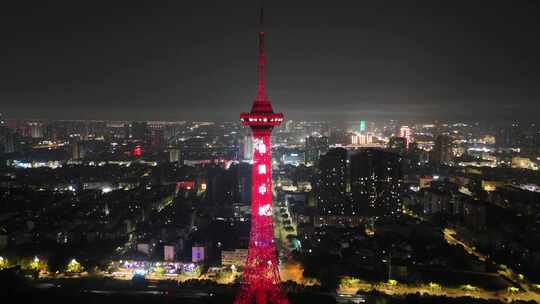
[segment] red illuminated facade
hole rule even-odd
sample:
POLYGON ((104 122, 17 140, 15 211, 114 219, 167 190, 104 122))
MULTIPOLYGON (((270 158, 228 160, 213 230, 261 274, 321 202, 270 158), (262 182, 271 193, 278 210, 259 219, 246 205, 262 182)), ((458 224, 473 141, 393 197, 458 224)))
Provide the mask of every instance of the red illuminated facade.
POLYGON ((261 303, 274 303, 285 304, 289 303, 285 294, 281 289, 272 219, 272 186, 271 163, 271 147, 270 138, 273 127, 279 125, 283 119, 282 113, 274 113, 271 104, 266 95, 265 89, 264 70, 266 62, 264 48, 264 33, 262 30, 259 34, 258 85, 257 95, 250 113, 241 113, 241 124, 251 127, 253 140, 252 191, 252 203, 250 239, 247 259, 244 269, 241 288, 235 300, 234 304, 261 303))
POLYGON ((400 128, 399 137, 406 138, 406 144, 408 149, 408 147, 412 140, 412 133, 411 129, 407 126, 403 126, 400 128))

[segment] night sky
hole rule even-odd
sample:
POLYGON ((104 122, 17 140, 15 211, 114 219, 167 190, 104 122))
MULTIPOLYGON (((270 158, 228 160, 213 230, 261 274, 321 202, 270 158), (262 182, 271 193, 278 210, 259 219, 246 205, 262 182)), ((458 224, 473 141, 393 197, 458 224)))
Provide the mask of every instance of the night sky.
MULTIPOLYGON (((265 5, 267 40, 267 80, 268 94, 276 110, 284 112, 287 118, 324 119, 429 118, 506 120, 511 119, 536 120, 540 113, 539 10, 537 1, 450 1, 371 1, 267 0, 265 5)), ((55 119, 220 120, 238 119, 238 113, 249 109, 256 92, 257 20, 259 2, 255 0, 211 1, 2 1, 0 5, 0 110, 6 117, 55 119)))

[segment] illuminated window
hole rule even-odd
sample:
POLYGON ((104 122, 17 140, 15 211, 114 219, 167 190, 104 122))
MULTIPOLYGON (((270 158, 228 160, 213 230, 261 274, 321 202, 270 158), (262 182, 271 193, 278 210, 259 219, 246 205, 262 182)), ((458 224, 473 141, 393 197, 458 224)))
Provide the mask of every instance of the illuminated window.
POLYGON ((259 165, 258 168, 258 173, 261 174, 266 174, 266 165, 262 164, 263 165, 259 165))
POLYGON ((270 204, 267 204, 260 206, 258 212, 259 216, 271 216, 272 212, 272 209, 270 204))
POLYGON ((264 184, 260 186, 259 186, 258 190, 260 194, 265 194, 267 190, 265 185, 264 184))

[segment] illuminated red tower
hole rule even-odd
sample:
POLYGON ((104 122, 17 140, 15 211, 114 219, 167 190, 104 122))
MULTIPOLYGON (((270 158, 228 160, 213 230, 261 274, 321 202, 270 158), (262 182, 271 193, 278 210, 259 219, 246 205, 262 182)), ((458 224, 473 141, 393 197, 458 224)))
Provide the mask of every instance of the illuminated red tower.
MULTIPOLYGON (((264 48, 264 31, 260 30, 259 35, 258 83, 257 96, 249 113, 241 113, 241 120, 242 124, 250 127, 252 131, 253 143, 252 188, 252 206, 250 239, 247 260, 244 269, 241 287, 234 304, 266 303, 289 304, 285 294, 281 289, 272 220, 272 186, 271 163, 271 149, 270 138, 273 127, 282 123, 283 113, 274 113, 270 102, 266 95, 265 89, 264 70, 266 62, 264 48)), ((262 9, 261 11, 261 24, 262 22, 262 9)))

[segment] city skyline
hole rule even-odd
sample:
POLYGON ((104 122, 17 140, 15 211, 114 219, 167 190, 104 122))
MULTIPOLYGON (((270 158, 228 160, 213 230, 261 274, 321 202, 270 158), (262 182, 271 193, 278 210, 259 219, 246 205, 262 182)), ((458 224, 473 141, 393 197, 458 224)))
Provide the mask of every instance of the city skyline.
MULTIPOLYGON (((369 3, 358 7, 330 6, 322 1, 297 2, 293 8, 288 2, 267 2, 267 31, 272 32, 269 60, 275 63, 268 72, 270 98, 293 119, 350 119, 360 116, 369 119, 423 119, 428 118, 524 120, 535 121, 539 111, 537 100, 540 94, 535 85, 539 78, 540 67, 535 55, 539 49, 534 30, 536 8, 531 1, 515 5, 492 3, 487 7, 477 4, 440 4, 429 2, 408 6, 394 2, 369 3), (311 105, 309 112, 300 110, 307 104, 311 105)), ((1 32, 4 38, 6 56, 2 56, 1 89, 2 113, 15 118, 157 120, 235 120, 235 109, 254 96, 244 85, 257 74, 252 64, 257 60, 248 50, 255 42, 257 2, 244 1, 234 6, 217 2, 198 4, 132 4, 128 7, 97 2, 89 5, 58 2, 36 6, 28 10, 15 3, 5 5, 1 32), (216 110, 206 117, 202 102, 216 110)))
POLYGON ((320 0, 295 2, 238 1, 105 3, 44 2, 28 7, 14 2, 3 6, 0 21, 6 56, 0 56, 0 271, 0 298, 23 303, 140 303, 326 304, 381 303, 465 304, 540 303, 540 103, 538 50, 534 2, 503 4, 381 1, 342 6, 320 0))

